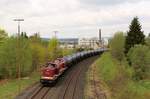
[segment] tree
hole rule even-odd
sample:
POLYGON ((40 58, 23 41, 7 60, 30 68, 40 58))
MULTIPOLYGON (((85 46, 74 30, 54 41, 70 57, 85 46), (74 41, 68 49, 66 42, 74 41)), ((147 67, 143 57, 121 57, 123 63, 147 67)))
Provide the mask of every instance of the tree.
POLYGON ((136 45, 130 49, 127 55, 131 63, 131 66, 134 68, 135 72, 135 79, 139 80, 142 79, 149 77, 150 77, 150 51, 148 47, 144 45, 136 45))
POLYGON ((34 69, 39 70, 40 66, 46 62, 47 58, 47 53, 48 55, 47 50, 47 46, 45 46, 45 45, 41 39, 39 34, 35 33, 37 34, 35 34, 29 38, 30 40, 30 45, 32 52, 32 71, 36 70, 34 69))
POLYGON ((140 44, 144 44, 145 42, 144 37, 145 39, 144 33, 143 35, 143 31, 141 31, 141 26, 138 20, 138 17, 135 17, 132 21, 130 26, 129 27, 129 31, 127 33, 125 45, 125 53, 127 54, 130 48, 133 47, 135 46, 133 45, 140 44))
POLYGON ((5 30, 0 29, 0 43, 3 42, 4 39, 7 38, 8 35, 7 34, 5 31, 5 30))
POLYGON ((29 37, 33 44, 34 43, 40 43, 41 41, 40 34, 39 33, 35 33, 35 34, 29 37))
POLYGON ((21 76, 25 76, 29 74, 31 70, 32 62, 31 50, 30 48, 28 39, 23 38, 25 37, 19 36, 20 37, 16 36, 17 37, 11 37, 6 40, 2 45, 0 48, 1 52, 0 53, 0 62, 1 70, 4 70, 4 73, 1 74, 2 77, 2 74, 6 78, 18 77, 18 74, 17 74, 19 71, 20 70, 20 74, 21 76), (20 68, 21 69, 17 69, 19 68, 18 66, 20 66, 20 68))
POLYGON ((124 50, 125 38, 123 34, 123 32, 117 32, 114 36, 109 42, 110 49, 112 56, 116 58, 117 60, 122 61, 124 57, 124 50))
POLYGON ((52 60, 60 56, 62 56, 62 50, 60 49, 58 40, 55 38, 51 38, 53 39, 50 39, 48 47, 48 51, 50 56, 49 59, 52 60))
POLYGON ((47 51, 45 47, 39 43, 32 43, 30 44, 32 51, 32 71, 37 70, 39 70, 41 65, 45 63, 46 61, 47 55, 47 51))
POLYGON ((23 37, 27 39, 28 37, 26 33, 27 32, 22 32, 21 35, 21 37, 23 37))
POLYGON ((146 40, 146 44, 150 49, 150 37, 147 37, 146 40))
POLYGON ((20 65, 20 69, 21 73, 20 76, 24 76, 28 75, 31 71, 32 63, 32 54, 31 56, 32 52, 31 51, 29 39, 27 37, 25 33, 23 34, 25 35, 20 35, 15 38, 16 42, 16 65, 20 65))

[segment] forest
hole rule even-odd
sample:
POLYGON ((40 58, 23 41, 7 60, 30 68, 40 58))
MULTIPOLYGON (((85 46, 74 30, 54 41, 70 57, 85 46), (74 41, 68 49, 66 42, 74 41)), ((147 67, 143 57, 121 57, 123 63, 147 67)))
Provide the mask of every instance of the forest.
POLYGON ((12 79, 21 77, 25 77, 35 71, 40 71, 41 68, 45 63, 58 57, 63 57, 61 56, 73 53, 73 50, 59 48, 59 41, 54 37, 48 41, 42 39, 39 34, 35 33, 35 34, 29 37, 28 37, 26 33, 22 32, 21 34, 16 34, 12 36, 8 36, 8 33, 4 32, 6 31, 2 29, 0 29, 0 79, 12 79))

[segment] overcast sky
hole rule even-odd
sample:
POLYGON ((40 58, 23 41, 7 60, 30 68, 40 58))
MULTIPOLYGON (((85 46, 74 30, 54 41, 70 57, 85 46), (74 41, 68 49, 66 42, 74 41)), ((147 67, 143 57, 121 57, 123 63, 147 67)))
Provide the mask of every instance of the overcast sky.
POLYGON ((25 21, 21 23, 22 31, 27 32, 28 35, 32 35, 33 33, 40 32, 41 37, 46 37, 48 38, 54 36, 53 30, 54 31, 58 31, 60 32, 56 35, 60 38, 75 37, 91 37, 98 36, 98 29, 101 28, 102 30, 102 36, 111 36, 117 31, 122 31, 126 32, 128 29, 129 24, 133 18, 133 17, 138 16, 143 29, 146 35, 150 32, 150 0, 0 0, 0 27, 4 29, 11 35, 17 32, 17 23, 12 20, 15 18, 24 18, 25 21))

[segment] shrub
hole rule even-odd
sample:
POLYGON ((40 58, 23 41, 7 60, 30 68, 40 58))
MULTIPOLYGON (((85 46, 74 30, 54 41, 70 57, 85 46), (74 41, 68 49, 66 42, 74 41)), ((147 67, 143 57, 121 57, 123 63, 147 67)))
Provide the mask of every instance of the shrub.
POLYGON ((144 45, 136 45, 136 46, 131 48, 128 53, 127 55, 131 63, 131 67, 132 65, 135 71, 135 77, 134 75, 135 79, 136 79, 138 80, 146 78, 150 76, 150 51, 148 47, 144 45))

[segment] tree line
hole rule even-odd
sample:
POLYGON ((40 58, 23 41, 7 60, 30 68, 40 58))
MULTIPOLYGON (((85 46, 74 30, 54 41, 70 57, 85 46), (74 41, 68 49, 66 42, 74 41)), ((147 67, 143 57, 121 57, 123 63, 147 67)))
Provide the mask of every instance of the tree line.
POLYGON ((117 59, 120 63, 124 60, 127 60, 129 64, 133 69, 134 71, 133 75, 133 79, 136 80, 150 79, 149 76, 150 78, 150 33, 147 37, 145 36, 143 30, 142 32, 142 27, 139 21, 138 22, 138 17, 135 17, 132 21, 129 27, 129 31, 127 33, 119 32, 116 33, 113 38, 110 39, 109 42, 110 51, 113 57, 117 59))
POLYGON ((18 78, 19 76, 22 77, 30 75, 33 71, 38 71, 41 67, 44 64, 48 61, 52 60, 58 57, 69 54, 73 52, 72 50, 65 49, 61 49, 59 46, 59 41, 55 38, 50 39, 50 41, 46 41, 41 39, 40 35, 36 33, 33 35, 29 37, 25 34, 27 33, 16 34, 12 36, 8 36, 8 34, 2 29, 0 29, 0 79, 18 78))

